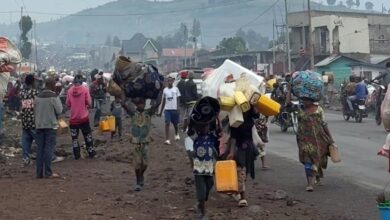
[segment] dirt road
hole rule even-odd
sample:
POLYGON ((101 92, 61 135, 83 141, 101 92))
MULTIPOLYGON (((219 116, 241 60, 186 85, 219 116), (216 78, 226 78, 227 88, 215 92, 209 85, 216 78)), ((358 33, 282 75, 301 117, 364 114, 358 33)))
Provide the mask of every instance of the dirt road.
MULTIPOLYGON (((76 162, 70 154, 70 136, 64 135, 58 138, 58 151, 68 156, 64 162, 53 164, 53 170, 61 175, 62 179, 35 179, 35 173, 34 166, 21 168, 21 154, 9 158, 5 163, 0 165, 0 219, 137 219, 141 220, 164 219, 194 219, 195 191, 194 186, 188 180, 191 176, 191 171, 181 143, 175 143, 170 146, 163 145, 162 119, 156 118, 153 134, 154 141, 150 148, 150 164, 146 176, 146 185, 142 192, 132 192, 134 177, 131 161, 130 146, 126 140, 106 143, 98 141, 98 157, 94 159, 82 159, 76 162)), ((248 180, 248 208, 238 208, 236 202, 228 196, 213 192, 207 205, 209 219, 337 219, 346 219, 342 212, 324 212, 320 206, 306 203, 305 199, 296 200, 287 192, 279 190, 278 180, 265 184, 262 180, 262 174, 258 173, 256 181, 248 180)), ((14 125, 10 132, 19 132, 18 127, 14 125)), ((103 139, 96 132, 95 138, 103 139)))

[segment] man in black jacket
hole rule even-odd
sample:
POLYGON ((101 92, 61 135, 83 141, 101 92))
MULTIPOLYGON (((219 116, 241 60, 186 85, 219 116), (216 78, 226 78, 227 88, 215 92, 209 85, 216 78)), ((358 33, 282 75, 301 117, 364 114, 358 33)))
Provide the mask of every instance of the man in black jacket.
POLYGON ((185 109, 183 119, 184 117, 183 126, 183 131, 184 133, 187 129, 189 121, 189 117, 192 111, 193 107, 198 100, 199 96, 197 92, 197 88, 196 84, 193 80, 194 78, 194 74, 193 72, 189 72, 188 76, 188 80, 185 83, 184 89, 185 105, 185 109))

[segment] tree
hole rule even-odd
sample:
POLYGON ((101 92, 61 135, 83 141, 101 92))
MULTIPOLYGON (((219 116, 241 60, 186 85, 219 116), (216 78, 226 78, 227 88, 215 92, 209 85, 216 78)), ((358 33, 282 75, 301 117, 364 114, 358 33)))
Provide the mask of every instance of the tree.
POLYGON ((344 3, 341 1, 340 0, 338 6, 341 7, 345 7, 344 3))
POLYGON ((241 29, 243 28, 240 28, 236 33, 236 37, 240 37, 244 39, 246 39, 246 32, 241 29))
POLYGON ((355 4, 358 9, 360 6, 360 0, 356 0, 355 4))
POLYGON ((223 40, 221 41, 217 47, 217 50, 219 54, 233 54, 245 52, 247 51, 247 48, 244 39, 243 39, 239 37, 232 37, 228 38, 223 38, 223 40))
POLYGON ((174 37, 177 42, 178 47, 185 47, 187 45, 189 34, 188 28, 186 24, 185 23, 181 23, 179 29, 174 36, 174 37))
POLYGON ((21 20, 19 22, 19 27, 21 31, 21 37, 20 35, 21 41, 20 49, 22 54, 22 57, 29 60, 31 53, 31 48, 32 44, 28 41, 27 33, 31 30, 33 24, 30 16, 22 16, 21 20))
POLYGON ((346 4, 348 8, 352 8, 355 4, 354 0, 346 0, 346 4))
POLYGON ((118 36, 114 36, 113 40, 112 41, 112 46, 116 47, 120 47, 121 46, 121 42, 118 36))
POLYGON ((336 0, 327 0, 327 4, 330 6, 334 6, 336 4, 336 0))
POLYGON ((368 10, 373 10, 374 6, 374 4, 372 2, 368 1, 365 3, 365 8, 368 10))
POLYGON ((191 35, 196 38, 198 38, 201 34, 201 30, 200 21, 198 19, 194 19, 193 21, 193 25, 191 31, 191 35))
POLYGON ((105 44, 107 46, 111 46, 112 44, 112 42, 111 35, 108 35, 106 39, 105 44))

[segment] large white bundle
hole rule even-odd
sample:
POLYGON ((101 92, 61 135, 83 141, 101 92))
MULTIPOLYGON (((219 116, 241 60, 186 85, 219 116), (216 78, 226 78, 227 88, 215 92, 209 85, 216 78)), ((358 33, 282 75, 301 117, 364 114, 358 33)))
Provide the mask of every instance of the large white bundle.
POLYGON ((235 80, 239 79, 242 73, 246 73, 245 74, 250 83, 260 89, 260 91, 266 90, 265 89, 263 84, 264 78, 234 62, 228 59, 220 66, 220 67, 216 69, 203 81, 202 88, 202 92, 203 96, 209 96, 217 99, 218 90, 225 81, 226 77, 231 74, 235 80))
POLYGON ((0 65, 9 64, 17 64, 21 62, 22 58, 22 56, 18 48, 8 39, 4 37, 0 37, 0 65))

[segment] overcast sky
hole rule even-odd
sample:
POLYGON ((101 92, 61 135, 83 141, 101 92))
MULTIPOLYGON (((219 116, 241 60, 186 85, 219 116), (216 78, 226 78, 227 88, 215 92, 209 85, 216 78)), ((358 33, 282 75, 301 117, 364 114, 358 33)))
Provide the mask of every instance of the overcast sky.
MULTIPOLYGON (((22 6, 26 8, 27 12, 36 12, 51 13, 64 14, 75 13, 84 9, 88 8, 92 8, 115 0, 1 0, 0 15, 0 23, 6 23, 15 22, 19 20, 20 14, 20 9, 22 6)), ((45 15, 30 13, 30 16, 38 22, 47 21, 61 17, 57 15, 45 15)), ((387 9, 390 9, 390 0, 371 0, 374 4, 376 10, 380 10, 383 3, 387 9)), ((367 0, 360 0, 361 4, 361 8, 364 8, 364 5, 367 0)), ((313 1, 326 3, 326 0, 311 0, 313 1)))

